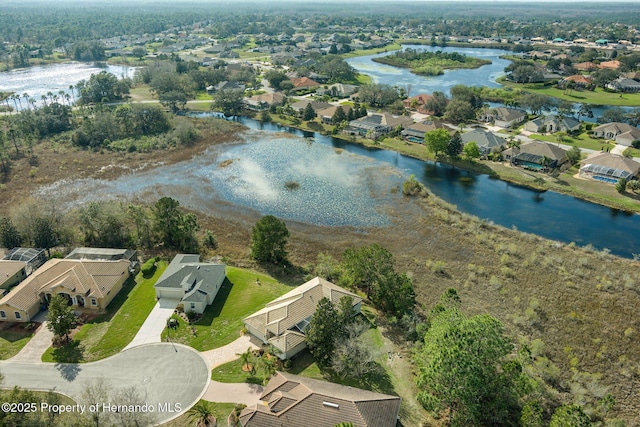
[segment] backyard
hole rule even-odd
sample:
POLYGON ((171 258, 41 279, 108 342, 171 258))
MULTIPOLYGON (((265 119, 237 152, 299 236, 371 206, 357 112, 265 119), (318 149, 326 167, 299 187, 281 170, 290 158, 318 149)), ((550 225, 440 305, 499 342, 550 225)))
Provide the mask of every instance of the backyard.
POLYGON ((156 304, 154 285, 167 267, 166 261, 160 261, 152 277, 144 278, 141 272, 136 276, 135 280, 130 278, 125 284, 120 292, 110 304, 106 313, 91 320, 81 326, 71 342, 62 347, 56 348, 50 347, 42 356, 43 362, 89 362, 105 358, 118 353, 130 343, 156 304))
POLYGON ((0 360, 6 360, 16 355, 30 340, 34 333, 35 329, 40 324, 34 324, 34 329, 29 329, 26 324, 16 324, 10 328, 0 331, 0 360))

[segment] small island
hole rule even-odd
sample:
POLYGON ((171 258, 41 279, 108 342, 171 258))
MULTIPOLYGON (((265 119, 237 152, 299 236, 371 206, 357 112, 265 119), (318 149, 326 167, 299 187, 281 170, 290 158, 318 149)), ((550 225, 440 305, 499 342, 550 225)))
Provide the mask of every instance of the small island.
POLYGON ((408 48, 406 50, 395 52, 394 54, 371 59, 376 62, 403 68, 409 68, 414 74, 428 76, 435 76, 444 74, 444 69, 455 69, 466 68, 468 69, 477 68, 491 63, 491 61, 483 59, 471 57, 455 52, 448 53, 440 51, 432 52, 424 51, 408 48))

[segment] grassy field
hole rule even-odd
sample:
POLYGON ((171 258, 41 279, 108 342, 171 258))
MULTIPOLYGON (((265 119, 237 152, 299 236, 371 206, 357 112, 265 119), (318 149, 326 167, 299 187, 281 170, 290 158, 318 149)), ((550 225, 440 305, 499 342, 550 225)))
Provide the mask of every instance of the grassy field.
POLYGON ((582 91, 574 90, 570 92, 566 92, 562 89, 558 89, 552 86, 545 86, 542 84, 519 84, 510 82, 503 78, 497 80, 505 87, 518 88, 530 92, 548 95, 560 99, 566 100, 577 103, 583 103, 595 105, 627 106, 636 107, 640 104, 640 93, 628 93, 622 94, 615 92, 606 91, 599 87, 592 91, 582 91))
POLYGON ((581 148, 599 151, 604 147, 605 149, 608 147, 613 148, 613 145, 608 144, 606 140, 591 138, 585 131, 576 137, 570 136, 564 136, 562 140, 559 143, 557 136, 553 134, 531 134, 529 138, 552 143, 557 143, 574 146, 581 148))
MULTIPOLYGON (((242 319, 264 307, 266 303, 291 290, 292 288, 266 275, 252 271, 227 266, 227 276, 212 305, 208 306, 204 313, 202 318, 190 326, 181 319, 178 328, 169 332, 171 341, 188 345, 199 351, 203 351, 219 347, 231 342, 240 336, 240 332, 243 326, 242 319)), ((162 334, 163 342, 167 335, 167 328, 162 334)))
POLYGON ((27 344, 34 334, 34 330, 26 330, 22 324, 18 324, 9 330, 0 331, 0 360, 5 360, 14 356, 27 344))
POLYGON ((394 43, 381 48, 360 50, 356 50, 345 54, 341 54, 342 57, 346 59, 347 58, 371 55, 393 51, 402 49, 402 45, 394 43))
POLYGON ((155 293, 153 286, 167 267, 167 262, 160 261, 153 277, 146 279, 139 272, 134 281, 130 279, 122 290, 110 304, 107 313, 83 325, 74 337, 72 342, 63 347, 55 349, 51 347, 43 354, 42 361, 47 362, 87 362, 101 359, 118 353, 132 340, 156 304, 155 293))

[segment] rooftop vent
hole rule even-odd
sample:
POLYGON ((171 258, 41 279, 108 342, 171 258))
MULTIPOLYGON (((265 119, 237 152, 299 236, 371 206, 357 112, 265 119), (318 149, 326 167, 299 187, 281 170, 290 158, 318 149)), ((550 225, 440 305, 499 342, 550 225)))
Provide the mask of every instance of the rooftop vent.
POLYGON ((334 403, 323 401, 323 405, 329 407, 335 408, 338 409, 339 407, 339 405, 334 403))

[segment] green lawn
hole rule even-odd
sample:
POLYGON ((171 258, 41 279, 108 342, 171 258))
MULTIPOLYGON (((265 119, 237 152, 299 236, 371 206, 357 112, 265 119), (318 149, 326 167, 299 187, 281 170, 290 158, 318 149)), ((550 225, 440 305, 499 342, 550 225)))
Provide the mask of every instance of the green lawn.
MULTIPOLYGON (((219 347, 228 344, 240 336, 240 332, 243 327, 242 319, 264 307, 270 301, 293 289, 266 275, 249 270, 232 267, 227 267, 227 276, 212 305, 207 307, 202 318, 192 325, 187 324, 180 319, 178 329, 170 331, 170 339, 175 342, 183 343, 192 347, 199 351, 203 351, 219 347), (259 278, 259 284, 255 282, 259 278)), ((164 341, 167 335, 167 328, 162 335, 164 341)))
POLYGON ((359 84, 363 85, 364 84, 371 84, 372 82, 372 80, 370 76, 365 74, 359 73, 357 76, 357 80, 359 84))
POLYGON ((0 331, 0 360, 6 360, 16 355, 29 341, 32 338, 34 331, 25 330, 21 324, 9 330, 0 331))
POLYGON ((156 303, 155 292, 153 286, 167 267, 167 262, 159 261, 157 270, 151 278, 145 279, 140 272, 135 278, 135 282, 131 279, 126 282, 123 288, 109 306, 107 313, 83 325, 75 336, 73 342, 61 348, 55 349, 51 347, 45 352, 42 358, 43 362, 87 362, 101 359, 118 353, 131 342, 153 308, 156 303))
POLYGON ((507 81, 506 79, 499 79, 499 83, 505 87, 518 88, 530 92, 548 95, 553 97, 578 103, 583 103, 597 105, 626 106, 637 107, 640 103, 640 93, 628 93, 622 94, 615 92, 608 92, 601 88, 597 88, 593 91, 584 90, 582 91, 574 90, 570 92, 566 92, 562 89, 558 89, 552 86, 545 86, 541 84, 519 84, 507 81))
POLYGON ((398 50, 402 49, 402 45, 394 43, 381 48, 357 50, 341 55, 344 59, 348 58, 360 56, 375 55, 373 54, 383 53, 391 51, 398 50))
MULTIPOLYGON (((576 137, 570 136, 565 136, 562 141, 561 144, 576 146, 580 148, 595 150, 601 150, 604 145, 605 149, 608 145, 606 141, 607 140, 591 138, 585 131, 576 137)), ((543 135, 539 134, 532 134, 529 138, 558 144, 557 136, 553 134, 547 134, 543 135)))

